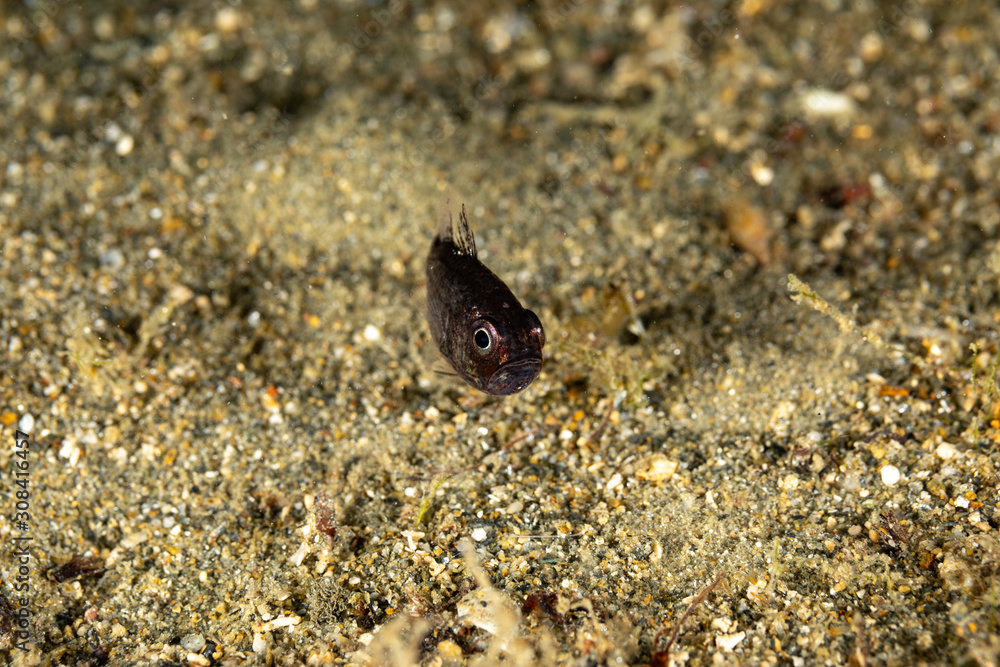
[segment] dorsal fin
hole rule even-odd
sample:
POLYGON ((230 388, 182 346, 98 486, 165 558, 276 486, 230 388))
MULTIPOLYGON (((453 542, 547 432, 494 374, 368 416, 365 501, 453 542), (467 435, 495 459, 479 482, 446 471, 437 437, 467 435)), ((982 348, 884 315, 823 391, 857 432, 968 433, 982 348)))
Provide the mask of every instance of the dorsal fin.
POLYGON ((460 215, 460 224, 456 241, 456 245, 460 253, 473 257, 477 256, 474 234, 470 228, 463 203, 460 215))
POLYGON ((439 228, 437 237, 439 241, 445 242, 450 241, 454 244, 458 254, 477 257, 474 235, 469 226, 464 204, 460 214, 460 223, 456 234, 453 225, 453 220, 450 208, 450 193, 446 198, 439 217, 439 228))
POLYGON ((452 217, 450 209, 450 193, 446 193, 446 198, 440 212, 439 218, 438 239, 442 241, 452 241, 454 237, 452 217))

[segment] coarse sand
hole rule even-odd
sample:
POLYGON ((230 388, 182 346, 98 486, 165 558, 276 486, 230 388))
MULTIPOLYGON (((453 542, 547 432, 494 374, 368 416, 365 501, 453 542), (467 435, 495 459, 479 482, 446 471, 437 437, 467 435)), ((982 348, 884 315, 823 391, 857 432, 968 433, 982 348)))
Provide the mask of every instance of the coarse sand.
POLYGON ((18 665, 907 665, 996 665, 1000 659, 1000 392, 996 384, 1000 311, 1000 11, 991 3, 740 0, 736 2, 333 2, 89 3, 43 0, 0 4, 0 661, 18 665), (448 373, 425 324, 424 261, 446 191, 467 208, 482 258, 543 321, 548 337, 541 376, 515 397, 487 397, 448 373))

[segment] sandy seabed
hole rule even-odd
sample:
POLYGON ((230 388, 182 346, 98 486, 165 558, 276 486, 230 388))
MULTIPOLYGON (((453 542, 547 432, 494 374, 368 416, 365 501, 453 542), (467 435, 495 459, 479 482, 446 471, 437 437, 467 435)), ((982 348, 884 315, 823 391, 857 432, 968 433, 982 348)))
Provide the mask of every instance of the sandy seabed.
POLYGON ((987 3, 900 2, 489 3, 278 2, 0 4, 0 540, 0 659, 19 665, 620 665, 996 665, 1000 659, 998 321, 1000 317, 1000 12, 987 3), (482 258, 542 320, 548 336, 543 373, 524 393, 487 398, 449 375, 424 322, 424 261, 446 191, 467 206, 482 258))

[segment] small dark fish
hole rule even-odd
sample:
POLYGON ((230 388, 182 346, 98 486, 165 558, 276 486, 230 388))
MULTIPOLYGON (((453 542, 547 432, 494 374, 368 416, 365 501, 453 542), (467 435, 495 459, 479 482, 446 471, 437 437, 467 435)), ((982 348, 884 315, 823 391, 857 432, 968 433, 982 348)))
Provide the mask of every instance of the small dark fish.
POLYGON ((101 577, 107 569, 103 565, 103 560, 98 557, 85 557, 75 552, 70 559, 64 564, 50 568, 47 572, 48 577, 53 581, 60 583, 93 577, 101 577))
POLYGON ((477 258, 474 236, 469 227, 463 204, 457 238, 454 232, 450 209, 443 211, 437 236, 434 240, 427 261, 427 286, 428 320, 434 341, 457 372, 468 384, 488 394, 507 395, 517 393, 529 385, 540 372, 545 335, 542 325, 535 313, 523 307, 506 285, 477 258))

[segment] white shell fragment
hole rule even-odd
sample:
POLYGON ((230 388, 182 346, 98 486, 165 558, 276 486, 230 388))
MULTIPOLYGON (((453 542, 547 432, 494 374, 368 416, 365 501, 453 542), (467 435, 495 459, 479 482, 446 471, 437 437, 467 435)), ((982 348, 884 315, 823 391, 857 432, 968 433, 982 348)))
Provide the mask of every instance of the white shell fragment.
POLYGON ((856 106, 852 98, 845 94, 822 88, 812 88, 801 94, 798 105, 802 113, 808 118, 816 119, 845 118, 852 116, 856 110, 856 106))
POLYGON ((881 478, 883 483, 890 486, 898 483, 901 478, 901 474, 898 468, 892 465, 887 465, 881 468, 881 478))

